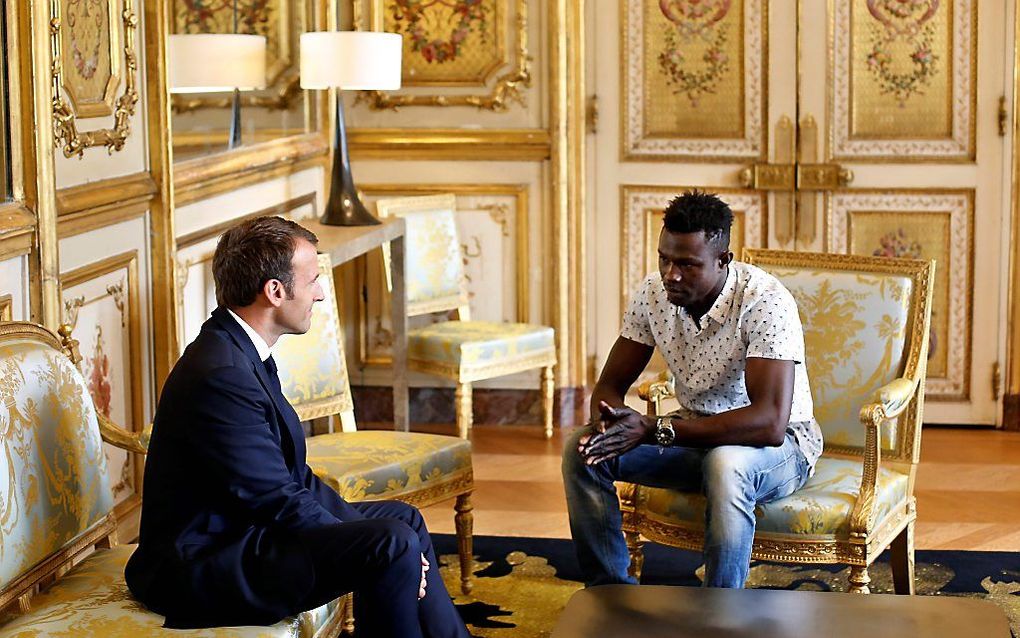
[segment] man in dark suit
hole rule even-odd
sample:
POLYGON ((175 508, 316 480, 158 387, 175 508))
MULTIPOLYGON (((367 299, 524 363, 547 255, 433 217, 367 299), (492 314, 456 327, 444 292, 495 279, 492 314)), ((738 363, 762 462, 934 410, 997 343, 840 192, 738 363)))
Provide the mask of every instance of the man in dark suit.
POLYGON ((441 580, 430 537, 419 511, 401 502, 347 503, 308 469, 302 426, 283 394, 270 348, 282 334, 302 334, 309 329, 313 304, 324 297, 318 278, 315 235, 296 224, 278 217, 261 217, 240 224, 221 236, 212 262, 218 306, 167 378, 156 413, 146 466, 139 546, 126 567, 126 579, 132 594, 152 610, 166 616, 166 627, 191 628, 230 625, 266 625, 355 591, 358 635, 377 637, 467 637, 467 633, 441 580))

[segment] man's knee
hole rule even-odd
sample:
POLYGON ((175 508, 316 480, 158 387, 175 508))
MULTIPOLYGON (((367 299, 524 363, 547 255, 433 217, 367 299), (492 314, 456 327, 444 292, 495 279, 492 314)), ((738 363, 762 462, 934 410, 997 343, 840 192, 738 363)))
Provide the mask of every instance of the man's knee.
POLYGON ((404 560, 420 560, 421 544, 418 533, 405 521, 393 518, 374 519, 371 523, 381 540, 381 550, 379 554, 384 563, 391 564, 404 560))
POLYGON ((747 493, 751 486, 752 476, 749 470, 755 448, 743 446, 720 446, 707 451, 703 461, 703 482, 706 492, 710 498, 714 495, 725 498, 740 495, 747 493))
POLYGON ((573 431, 566 439, 562 453, 562 459, 561 466, 563 477, 568 479, 576 475, 578 472, 587 468, 583 458, 578 451, 581 437, 592 434, 592 429, 588 427, 581 427, 573 431))

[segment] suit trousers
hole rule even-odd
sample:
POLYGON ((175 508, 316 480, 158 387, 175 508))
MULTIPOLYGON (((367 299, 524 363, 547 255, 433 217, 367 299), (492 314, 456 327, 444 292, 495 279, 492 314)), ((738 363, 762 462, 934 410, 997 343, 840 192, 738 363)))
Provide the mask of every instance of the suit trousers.
POLYGON ((355 598, 355 634, 360 637, 431 638, 465 638, 469 635, 450 597, 439 573, 439 566, 424 519, 416 508, 397 501, 344 503, 346 511, 340 516, 343 523, 297 532, 298 540, 310 554, 314 570, 312 590, 295 613, 317 607, 353 590, 355 598), (431 565, 426 577, 426 596, 418 601, 422 553, 431 565))

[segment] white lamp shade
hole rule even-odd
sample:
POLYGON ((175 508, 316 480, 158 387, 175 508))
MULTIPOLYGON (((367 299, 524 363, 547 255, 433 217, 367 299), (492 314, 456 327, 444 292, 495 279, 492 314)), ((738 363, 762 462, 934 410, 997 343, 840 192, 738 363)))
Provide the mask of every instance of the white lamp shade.
POLYGON ((237 89, 246 90, 266 88, 266 38, 262 36, 242 34, 175 34, 169 36, 168 47, 169 69, 169 89, 171 93, 193 93, 223 91, 237 89))
POLYGON ((402 38, 399 34, 378 32, 331 31, 302 33, 300 41, 300 82, 303 89, 324 89, 334 87, 347 90, 397 90, 401 85, 402 38))

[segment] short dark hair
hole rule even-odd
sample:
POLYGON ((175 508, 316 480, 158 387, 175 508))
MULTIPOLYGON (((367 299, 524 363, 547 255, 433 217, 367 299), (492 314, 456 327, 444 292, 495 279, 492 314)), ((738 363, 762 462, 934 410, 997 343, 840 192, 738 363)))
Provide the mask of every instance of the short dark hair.
POLYGON ((730 231, 733 219, 733 213, 729 206, 716 195, 695 189, 684 193, 674 198, 665 209, 663 224, 667 231, 675 233, 691 233, 703 231, 707 242, 716 244, 719 248, 727 249, 729 245, 730 231))
POLYGON ((218 305, 226 307, 244 307, 252 304, 265 283, 273 278, 282 281, 288 297, 293 294, 294 275, 292 261, 298 237, 315 245, 319 241, 315 235, 295 222, 276 216, 262 216, 245 221, 231 228, 220 237, 214 254, 212 267, 218 305))

